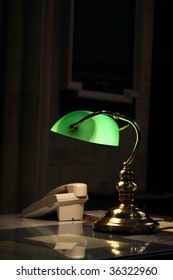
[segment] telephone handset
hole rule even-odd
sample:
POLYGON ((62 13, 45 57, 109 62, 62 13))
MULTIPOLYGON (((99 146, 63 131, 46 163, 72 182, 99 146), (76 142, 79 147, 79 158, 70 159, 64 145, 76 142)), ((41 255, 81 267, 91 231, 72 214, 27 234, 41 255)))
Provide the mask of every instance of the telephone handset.
POLYGON ((83 197, 87 196, 87 185, 83 183, 68 183, 70 184, 65 184, 55 188, 43 197, 47 197, 55 194, 68 193, 75 193, 73 194, 77 197, 83 197))
POLYGON ((22 211, 21 216, 27 218, 37 218, 42 217, 55 212, 57 213, 57 217, 59 221, 79 220, 83 220, 84 203, 88 200, 87 189, 87 185, 84 183, 69 183, 55 188, 48 193, 40 200, 33 203, 27 207, 22 211))

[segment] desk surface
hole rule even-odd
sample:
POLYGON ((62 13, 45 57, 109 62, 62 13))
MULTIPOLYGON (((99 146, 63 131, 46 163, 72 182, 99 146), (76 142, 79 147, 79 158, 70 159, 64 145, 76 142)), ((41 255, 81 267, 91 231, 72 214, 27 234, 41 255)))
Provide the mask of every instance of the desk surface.
POLYGON ((34 259, 40 260, 45 259, 55 260, 56 259, 86 259, 90 260, 99 259, 165 259, 173 257, 173 232, 168 232, 164 231, 145 235, 134 235, 114 234, 95 232, 92 228, 94 222, 87 220, 72 222, 59 222, 56 220, 45 220, 22 218, 17 214, 7 215, 0 215, 0 260, 17 259, 23 260, 34 259))

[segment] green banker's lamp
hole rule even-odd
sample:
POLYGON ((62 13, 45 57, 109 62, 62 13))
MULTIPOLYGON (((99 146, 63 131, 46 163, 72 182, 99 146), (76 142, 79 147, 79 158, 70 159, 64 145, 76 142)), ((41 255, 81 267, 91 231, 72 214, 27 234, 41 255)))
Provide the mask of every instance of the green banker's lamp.
POLYGON ((127 160, 123 163, 123 167, 119 175, 119 180, 116 186, 119 196, 119 206, 111 208, 107 210, 105 215, 96 221, 94 223, 93 229, 97 231, 107 232, 132 234, 151 233, 155 231, 159 224, 146 214, 133 205, 135 193, 137 186, 135 182, 135 176, 130 166, 133 161, 140 144, 140 130, 136 122, 118 113, 103 110, 95 112, 85 111, 75 111, 68 114, 63 117, 56 122, 51 129, 51 131, 70 137, 81 140, 93 143, 114 146, 119 146, 119 132, 129 126, 134 128, 136 137, 134 146, 131 154, 127 160), (116 123, 119 121, 126 124, 124 126, 120 126, 116 123))

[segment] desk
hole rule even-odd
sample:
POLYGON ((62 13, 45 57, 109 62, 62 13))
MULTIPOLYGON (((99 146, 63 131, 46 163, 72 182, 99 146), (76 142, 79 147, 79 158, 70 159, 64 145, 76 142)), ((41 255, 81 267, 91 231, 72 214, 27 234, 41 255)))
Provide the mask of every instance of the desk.
POLYGON ((92 260, 97 259, 101 260, 106 259, 165 259, 173 257, 173 232, 158 232, 153 234, 143 235, 135 235, 113 234, 97 232, 92 230, 93 221, 87 220, 71 222, 59 222, 56 220, 41 220, 37 219, 21 218, 19 214, 15 214, 7 215, 0 215, 0 259, 3 260, 27 260, 31 259, 40 260, 55 260, 59 259, 64 260, 75 259, 92 260))

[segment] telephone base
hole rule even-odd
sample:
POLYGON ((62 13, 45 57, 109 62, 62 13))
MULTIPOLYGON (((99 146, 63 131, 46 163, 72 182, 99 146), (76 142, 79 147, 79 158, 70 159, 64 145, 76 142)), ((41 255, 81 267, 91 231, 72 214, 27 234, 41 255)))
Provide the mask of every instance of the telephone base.
POLYGON ((69 220, 73 221, 78 220, 83 220, 84 204, 80 204, 75 204, 60 206, 57 209, 57 216, 59 221, 69 221, 69 220))
POLYGON ((40 200, 33 203, 24 209, 21 214, 25 218, 38 218, 45 217, 49 215, 57 213, 57 217, 58 221, 70 221, 81 220, 83 219, 84 205, 88 198, 87 192, 87 188, 86 184, 80 183, 70 184, 64 185, 54 189, 40 200))

